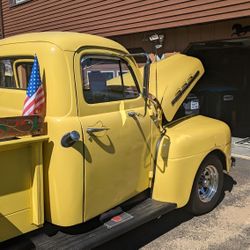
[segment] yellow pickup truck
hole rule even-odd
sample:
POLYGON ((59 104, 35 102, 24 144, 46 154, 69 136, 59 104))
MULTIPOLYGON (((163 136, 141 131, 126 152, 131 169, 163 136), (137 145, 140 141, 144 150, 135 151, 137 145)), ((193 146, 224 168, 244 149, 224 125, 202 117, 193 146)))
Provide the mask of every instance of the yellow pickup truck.
POLYGON ((231 145, 230 130, 226 124, 220 121, 199 115, 188 115, 176 119, 176 114, 192 89, 205 71, 199 59, 179 54, 174 55, 159 62, 151 63, 147 54, 138 54, 132 55, 121 45, 111 40, 92 35, 64 32, 46 32, 20 35, 0 40, 0 118, 21 116, 28 83, 35 54, 39 60, 41 79, 45 90, 46 106, 44 121, 47 126, 47 135, 22 136, 0 141, 0 243, 15 237, 36 229, 54 225, 55 231, 52 235, 47 235, 41 230, 37 230, 37 236, 34 244, 41 248, 92 248, 177 208, 186 206, 189 211, 196 215, 207 213, 215 207, 222 192, 223 180, 223 171, 229 172, 231 165, 231 145), (76 235, 72 233, 62 233, 61 229, 90 225, 89 229, 76 235), (135 61, 135 57, 145 57, 145 66, 140 68, 135 61))

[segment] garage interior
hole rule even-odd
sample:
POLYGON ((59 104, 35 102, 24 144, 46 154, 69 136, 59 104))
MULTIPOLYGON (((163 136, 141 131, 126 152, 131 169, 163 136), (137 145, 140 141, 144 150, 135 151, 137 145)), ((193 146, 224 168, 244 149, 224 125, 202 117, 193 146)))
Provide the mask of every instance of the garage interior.
POLYGON ((241 38, 215 41, 191 43, 183 53, 185 54, 199 58, 203 63, 205 70, 205 74, 197 84, 192 91, 193 96, 199 100, 199 113, 204 115, 224 121, 230 126, 233 138, 233 147, 236 154, 242 153, 248 157, 250 154, 250 37, 245 38, 241 38))

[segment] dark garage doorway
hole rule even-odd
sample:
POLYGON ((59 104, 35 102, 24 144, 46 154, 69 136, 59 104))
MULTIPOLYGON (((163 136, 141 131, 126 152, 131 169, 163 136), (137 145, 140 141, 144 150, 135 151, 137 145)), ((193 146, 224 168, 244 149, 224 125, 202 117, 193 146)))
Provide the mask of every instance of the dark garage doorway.
POLYGON ((243 38, 241 39, 237 39, 214 41, 191 43, 184 52, 185 54, 199 58, 203 63, 205 70, 205 74, 191 92, 199 99, 200 105, 200 114, 225 121, 230 126, 233 137, 243 138, 250 137, 250 38, 243 38))

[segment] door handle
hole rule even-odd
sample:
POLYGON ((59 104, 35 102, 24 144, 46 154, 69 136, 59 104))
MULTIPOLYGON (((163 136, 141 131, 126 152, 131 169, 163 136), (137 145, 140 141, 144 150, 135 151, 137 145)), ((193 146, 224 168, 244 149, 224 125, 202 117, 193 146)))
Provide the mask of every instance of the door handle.
POLYGON ((137 116, 139 116, 137 117, 141 116, 141 114, 134 111, 128 111, 127 113, 129 117, 133 117, 133 118, 137 116))
POLYGON ((96 132, 106 131, 110 129, 111 128, 105 127, 98 127, 100 128, 96 127, 89 127, 88 129, 87 127, 87 132, 88 134, 92 134, 96 132))

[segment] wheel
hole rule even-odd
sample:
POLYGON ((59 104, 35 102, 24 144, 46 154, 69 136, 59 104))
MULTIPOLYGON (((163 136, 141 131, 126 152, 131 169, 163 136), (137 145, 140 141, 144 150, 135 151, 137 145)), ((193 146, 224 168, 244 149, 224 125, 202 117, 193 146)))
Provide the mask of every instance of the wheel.
POLYGON ((223 167, 222 163, 219 158, 215 155, 210 155, 203 161, 197 173, 194 181, 190 199, 187 207, 190 212, 195 215, 200 215, 208 212, 212 210, 217 204, 222 192, 223 184, 223 178, 224 176, 223 171, 223 167))

